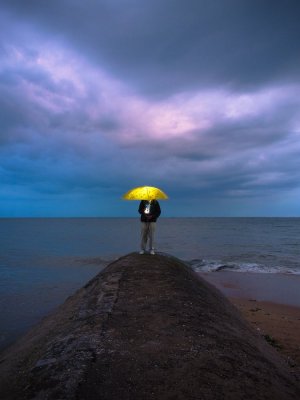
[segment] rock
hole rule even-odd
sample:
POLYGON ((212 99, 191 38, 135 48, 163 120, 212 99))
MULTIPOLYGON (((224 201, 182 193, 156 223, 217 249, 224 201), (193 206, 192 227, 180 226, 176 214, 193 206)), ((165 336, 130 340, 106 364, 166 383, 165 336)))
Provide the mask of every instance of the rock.
POLYGON ((287 400, 300 398, 299 383, 287 364, 271 346, 262 339, 220 292, 198 277, 182 261, 167 255, 141 255, 132 253, 114 262, 66 301, 57 311, 45 319, 16 344, 2 354, 0 368, 0 387, 1 399, 75 399, 144 400, 151 399, 260 400, 287 400))

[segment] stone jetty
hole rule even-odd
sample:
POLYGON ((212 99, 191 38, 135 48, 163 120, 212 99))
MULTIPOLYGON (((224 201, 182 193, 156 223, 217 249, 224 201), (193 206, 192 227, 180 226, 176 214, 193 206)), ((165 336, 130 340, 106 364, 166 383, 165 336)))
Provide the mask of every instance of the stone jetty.
POLYGON ((220 292, 199 277, 180 260, 164 254, 142 255, 131 253, 112 263, 71 297, 52 314, 31 330, 19 341, 0 355, 0 398, 4 400, 19 399, 44 400, 48 399, 105 400, 186 400, 190 399, 205 400, 281 400, 300 399, 300 382, 292 373, 284 359, 243 319, 239 313, 220 292))

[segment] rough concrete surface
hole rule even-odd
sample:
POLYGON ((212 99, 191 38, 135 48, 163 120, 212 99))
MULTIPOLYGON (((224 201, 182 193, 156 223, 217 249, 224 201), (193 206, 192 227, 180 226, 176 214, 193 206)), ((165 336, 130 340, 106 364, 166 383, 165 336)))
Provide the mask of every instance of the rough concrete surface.
POLYGON ((56 399, 145 400, 149 399, 258 400, 279 400, 300 399, 300 387, 298 378, 293 375, 284 359, 254 331, 220 292, 198 277, 178 259, 167 255, 141 255, 133 253, 121 258, 110 265, 70 298, 56 311, 45 319, 13 346, 1 354, 0 367, 0 399, 33 399, 37 400, 56 399))

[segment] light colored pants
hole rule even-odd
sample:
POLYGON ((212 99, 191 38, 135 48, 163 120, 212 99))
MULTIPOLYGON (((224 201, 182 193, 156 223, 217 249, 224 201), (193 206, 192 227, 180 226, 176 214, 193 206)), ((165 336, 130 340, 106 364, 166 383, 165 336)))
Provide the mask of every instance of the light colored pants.
POLYGON ((154 236, 156 225, 156 223, 154 222, 141 222, 141 249, 145 251, 146 249, 147 243, 149 239, 149 250, 154 249, 154 236))

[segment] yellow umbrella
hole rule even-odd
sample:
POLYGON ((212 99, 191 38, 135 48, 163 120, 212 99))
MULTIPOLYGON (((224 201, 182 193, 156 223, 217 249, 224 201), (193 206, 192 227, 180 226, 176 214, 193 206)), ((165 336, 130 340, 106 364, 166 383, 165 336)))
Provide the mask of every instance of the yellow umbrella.
POLYGON ((149 186, 141 186, 143 187, 138 187, 130 190, 126 193, 123 195, 123 199, 128 200, 143 200, 164 199, 168 199, 168 197, 163 191, 158 188, 149 186))

